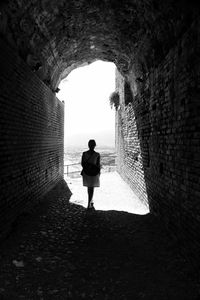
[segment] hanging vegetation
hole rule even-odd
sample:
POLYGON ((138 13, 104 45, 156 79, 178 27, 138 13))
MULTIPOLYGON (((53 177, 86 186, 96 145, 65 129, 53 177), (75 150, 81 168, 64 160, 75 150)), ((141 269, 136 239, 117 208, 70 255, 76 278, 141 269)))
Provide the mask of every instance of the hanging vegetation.
POLYGON ((117 110, 119 106, 120 102, 120 98, 119 93, 118 91, 114 91, 113 94, 112 92, 109 98, 110 104, 112 109, 113 107, 113 105, 116 110, 117 110))

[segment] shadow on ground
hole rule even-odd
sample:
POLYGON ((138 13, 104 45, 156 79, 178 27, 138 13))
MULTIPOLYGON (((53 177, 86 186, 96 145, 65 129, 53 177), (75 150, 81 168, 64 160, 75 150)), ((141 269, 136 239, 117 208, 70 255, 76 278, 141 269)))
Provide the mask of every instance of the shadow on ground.
POLYGON ((64 181, 58 184, 30 214, 23 215, 15 224, 12 232, 1 247, 0 292, 0 299, 44 299, 126 299, 171 300, 175 299, 188 300, 199 299, 196 284, 189 279, 188 266, 184 260, 180 258, 167 236, 164 229, 156 218, 149 214, 143 216, 114 211, 87 211, 84 207, 69 203, 71 193, 64 181))

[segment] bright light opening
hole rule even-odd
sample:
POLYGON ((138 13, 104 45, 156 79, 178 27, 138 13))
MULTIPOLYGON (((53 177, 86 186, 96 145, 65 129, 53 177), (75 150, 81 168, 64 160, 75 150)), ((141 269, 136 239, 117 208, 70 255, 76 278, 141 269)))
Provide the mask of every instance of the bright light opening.
POLYGON ((86 147, 89 139, 94 138, 96 141, 98 146, 107 146, 114 147, 115 143, 115 115, 114 110, 111 110, 109 103, 109 96, 115 89, 115 64, 101 61, 97 61, 87 66, 81 67, 71 72, 66 79, 61 82, 59 87, 60 91, 58 94, 59 99, 65 101, 65 126, 64 130, 65 134, 65 146, 75 146, 86 147))

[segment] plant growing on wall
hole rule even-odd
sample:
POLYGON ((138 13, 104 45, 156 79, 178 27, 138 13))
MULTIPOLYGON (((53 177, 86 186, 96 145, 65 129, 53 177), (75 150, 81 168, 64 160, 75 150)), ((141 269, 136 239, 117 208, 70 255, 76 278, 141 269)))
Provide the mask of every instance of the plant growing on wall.
POLYGON ((120 103, 120 99, 119 92, 115 91, 112 93, 111 94, 109 98, 110 103, 111 107, 112 109, 114 105, 114 107, 117 111, 118 108, 120 103))

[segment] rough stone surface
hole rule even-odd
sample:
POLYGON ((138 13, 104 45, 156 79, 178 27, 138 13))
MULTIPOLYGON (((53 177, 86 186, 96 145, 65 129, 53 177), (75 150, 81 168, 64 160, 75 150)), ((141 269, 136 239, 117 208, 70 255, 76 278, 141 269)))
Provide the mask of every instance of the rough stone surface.
POLYGON ((0 63, 1 67, 0 78, 1 85, 0 92, 0 132, 1 136, 0 145, 0 160, 1 164, 0 181, 0 236, 8 227, 8 226, 16 217, 21 212, 34 204, 34 200, 44 195, 49 189, 53 187, 63 174, 63 148, 64 106, 55 96, 44 83, 40 81, 36 75, 32 73, 27 65, 1 40, 0 49, 0 63))
POLYGON ((127 73, 135 62, 139 61, 145 69, 155 64, 163 58, 171 47, 187 28, 198 14, 199 10, 194 1, 187 2, 182 0, 177 1, 167 0, 163 2, 156 0, 122 0, 106 0, 98 1, 76 0, 60 1, 54 0, 50 1, 44 0, 32 0, 27 2, 22 0, 15 0, 5 1, 1 2, 1 24, 0 31, 12 45, 16 48, 20 55, 40 77, 53 89, 57 87, 60 80, 74 68, 85 63, 91 62, 97 59, 107 60, 114 62, 122 73, 127 73))
POLYGON ((0 298, 5 300, 16 299, 24 299, 28 300, 39 299, 90 299, 94 300, 117 299, 178 300, 199 300, 198 284, 191 276, 191 269, 183 259, 178 256, 177 252, 159 221, 150 214, 143 216, 114 211, 87 211, 83 207, 69 203, 70 193, 65 183, 60 182, 45 198, 40 206, 35 209, 32 214, 25 215, 18 220, 11 235, 1 247, 0 267, 0 298))

